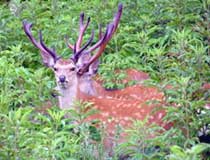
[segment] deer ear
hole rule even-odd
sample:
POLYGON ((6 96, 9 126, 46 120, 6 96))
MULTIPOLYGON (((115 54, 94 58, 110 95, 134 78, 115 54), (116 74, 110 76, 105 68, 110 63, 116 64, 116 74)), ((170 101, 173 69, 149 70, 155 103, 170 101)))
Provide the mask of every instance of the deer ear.
POLYGON ((86 54, 82 54, 79 58, 77 62, 78 67, 79 66, 81 66, 86 63, 87 63, 91 56, 90 53, 84 53, 86 54))
POLYGON ((92 63, 89 67, 89 69, 88 73, 91 75, 95 75, 97 73, 99 66, 100 62, 98 58, 96 61, 92 63))
MULTIPOLYGON (((89 60, 91 57, 90 53, 84 53, 86 54, 82 54, 79 58, 76 65, 80 68, 81 67, 85 65, 89 60)), ((96 60, 94 60, 96 61, 92 63, 89 67, 87 72, 85 72, 92 76, 96 74, 97 73, 100 62, 98 59, 96 60)))
POLYGON ((46 67, 53 67, 55 64, 56 60, 54 58, 54 56, 53 58, 51 54, 50 56, 50 54, 43 51, 41 51, 41 55, 43 63, 46 67))

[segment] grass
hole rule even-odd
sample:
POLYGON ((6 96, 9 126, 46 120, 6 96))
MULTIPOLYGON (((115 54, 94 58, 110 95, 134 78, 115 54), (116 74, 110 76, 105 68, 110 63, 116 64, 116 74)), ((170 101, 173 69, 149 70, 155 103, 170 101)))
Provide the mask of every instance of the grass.
MULTIPOLYGON (((104 80, 106 88, 123 87, 118 84, 113 84, 113 72, 117 69, 135 68, 149 73, 151 79, 148 83, 162 89, 165 93, 167 103, 165 107, 167 111, 166 121, 175 121, 174 127, 153 139, 145 140, 142 130, 149 132, 155 131, 156 127, 148 128, 143 128, 143 122, 134 122, 134 127, 128 130, 129 138, 126 142, 116 147, 116 153, 129 153, 132 159, 167 159, 171 160, 186 159, 209 159, 202 154, 209 149, 209 145, 200 143, 197 137, 198 130, 205 124, 210 123, 210 112, 202 107, 209 102, 209 90, 202 89, 203 84, 210 83, 210 56, 210 23, 209 19, 210 9, 210 0, 135 0, 123 0, 124 9, 119 28, 106 49, 101 61, 99 73, 104 80), (204 110, 207 114, 197 115, 196 110, 204 110), (179 108, 170 108, 174 103, 179 104, 179 108), (166 89, 167 84, 173 86, 170 90, 166 89), (182 132, 181 128, 185 128, 186 134, 182 132), (158 150, 153 146, 159 146, 158 150)), ((50 99, 55 86, 53 74, 41 64, 39 52, 29 41, 22 30, 22 20, 26 19, 34 24, 33 34, 37 35, 37 30, 42 29, 45 41, 48 46, 54 46, 59 54, 67 58, 71 53, 64 43, 64 36, 68 36, 70 42, 75 42, 77 35, 78 21, 81 10, 91 17, 92 22, 84 39, 88 39, 92 28, 96 28, 100 22, 103 26, 110 21, 119 1, 101 1, 97 0, 85 1, 59 1, 55 0, 49 1, 42 1, 38 0, 30 1, 12 0, 0 2, 0 119, 0 159, 89 159, 95 159, 93 152, 98 150, 100 159, 117 159, 117 155, 110 158, 104 151, 99 138, 96 144, 91 143, 93 138, 103 136, 103 131, 99 131, 90 124, 85 122, 80 125, 70 123, 76 119, 85 118, 79 113, 69 112, 75 116, 63 119, 64 112, 55 107, 49 110, 48 114, 38 113, 36 109, 41 107, 44 102, 50 99)))

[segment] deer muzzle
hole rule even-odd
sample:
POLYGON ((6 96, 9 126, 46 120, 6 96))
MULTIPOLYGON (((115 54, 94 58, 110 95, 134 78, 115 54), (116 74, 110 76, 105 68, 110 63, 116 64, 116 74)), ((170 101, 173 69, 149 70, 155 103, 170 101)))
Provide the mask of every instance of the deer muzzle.
POLYGON ((60 75, 62 76, 59 76, 59 79, 60 83, 64 83, 66 81, 66 77, 64 75, 60 75))
POLYGON ((61 74, 58 78, 58 83, 61 88, 66 89, 67 87, 68 82, 66 78, 66 76, 62 75, 61 74))

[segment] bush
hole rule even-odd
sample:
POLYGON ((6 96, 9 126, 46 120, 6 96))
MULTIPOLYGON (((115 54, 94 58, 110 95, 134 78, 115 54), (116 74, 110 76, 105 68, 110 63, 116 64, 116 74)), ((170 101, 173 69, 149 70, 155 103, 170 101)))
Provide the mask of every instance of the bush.
MULTIPOLYGON (((158 87, 165 92, 167 105, 165 106, 167 113, 165 120, 174 122, 174 127, 153 139, 147 141, 144 137, 141 127, 143 122, 134 122, 134 127, 129 130, 130 139, 116 148, 117 153, 130 153, 130 159, 196 159, 205 159, 202 153, 210 147, 206 144, 200 144, 197 135, 198 130, 204 125, 209 123, 210 110, 205 110, 203 106, 209 102, 209 90, 202 89, 203 84, 210 82, 210 74, 209 70, 210 60, 210 35, 209 28, 210 0, 204 0, 127 0, 122 2, 124 6, 123 15, 117 32, 107 47, 101 61, 99 72, 105 83, 105 87, 110 88, 122 87, 122 84, 112 83, 119 77, 113 76, 114 70, 118 69, 135 68, 149 73, 151 78, 147 83, 158 87), (174 103, 178 105, 178 109, 171 107, 174 103), (205 111, 205 114, 198 114, 197 111, 205 111), (168 85, 174 86, 170 89, 166 88, 168 85)), ((79 15, 82 10, 93 19, 84 39, 88 39, 92 28, 96 28, 100 22, 104 25, 109 22, 118 4, 118 0, 108 1, 100 1, 96 0, 86 1, 59 1, 55 0, 49 1, 42 1, 38 0, 30 1, 13 0, 0 2, 0 109, 0 159, 95 159, 93 154, 96 150, 100 153, 99 157, 109 159, 104 151, 101 142, 103 134, 91 124, 84 122, 80 125, 71 123, 83 115, 71 111, 72 119, 64 118, 65 112, 55 108, 50 109, 47 113, 37 112, 37 108, 41 108, 45 102, 52 99, 51 95, 55 87, 52 72, 44 67, 41 63, 39 52, 29 41, 22 30, 22 21, 26 19, 34 24, 33 33, 36 37, 38 29, 42 29, 44 40, 48 46, 54 46, 59 54, 65 57, 69 57, 71 53, 65 44, 64 37, 68 36, 68 40, 72 42, 76 41, 79 15), (95 139, 98 143, 90 143, 95 139)), ((149 132, 156 131, 155 127, 145 129, 149 132)), ((54 107, 57 103, 53 100, 54 107)), ((117 156, 112 158, 117 160, 117 156)))

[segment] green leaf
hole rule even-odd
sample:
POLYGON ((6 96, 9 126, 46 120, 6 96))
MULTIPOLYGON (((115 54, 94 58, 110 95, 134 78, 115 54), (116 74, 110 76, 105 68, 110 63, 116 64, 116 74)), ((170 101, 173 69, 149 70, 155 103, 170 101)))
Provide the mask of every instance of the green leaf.
POLYGON ((208 149, 210 149, 210 145, 208 144, 198 144, 194 146, 189 150, 189 153, 197 155, 208 149))
POLYGON ((170 148, 171 152, 177 156, 182 157, 182 158, 186 157, 186 155, 184 151, 181 147, 175 145, 170 148))

